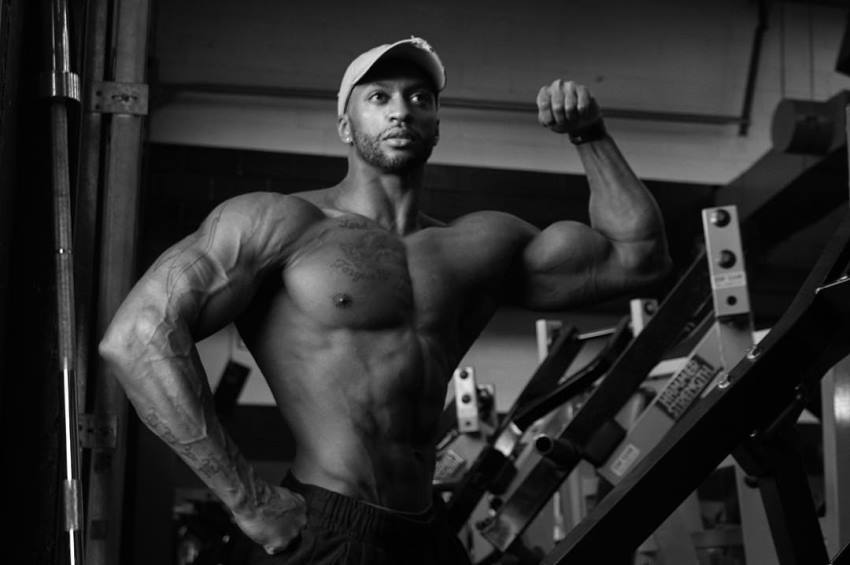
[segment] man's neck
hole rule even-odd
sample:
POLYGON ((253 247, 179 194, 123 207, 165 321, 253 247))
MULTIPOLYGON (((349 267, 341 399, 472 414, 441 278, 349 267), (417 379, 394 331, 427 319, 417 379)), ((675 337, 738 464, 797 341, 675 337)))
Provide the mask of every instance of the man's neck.
POLYGON ((416 231, 419 227, 419 217, 418 200, 422 184, 423 168, 419 167, 413 172, 402 174, 391 174, 368 167, 350 167, 347 176, 332 191, 332 202, 334 207, 340 210, 357 214, 371 218, 389 231, 402 235, 416 231))

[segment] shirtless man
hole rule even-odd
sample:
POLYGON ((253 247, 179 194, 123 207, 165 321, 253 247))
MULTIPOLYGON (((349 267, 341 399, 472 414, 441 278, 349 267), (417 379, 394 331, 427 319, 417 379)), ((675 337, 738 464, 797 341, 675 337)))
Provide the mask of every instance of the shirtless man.
POLYGON ((435 52, 421 39, 413 38, 370 50, 353 61, 343 77, 338 103, 338 133, 348 148, 348 174, 336 187, 293 195, 256 193, 239 196, 217 206, 197 231, 167 250, 141 278, 117 313, 99 348, 142 420, 177 453, 221 499, 245 534, 279 563, 465 563, 467 557, 439 518, 432 491, 435 434, 451 373, 500 304, 511 303, 534 309, 562 309, 636 290, 662 277, 670 265, 659 208, 605 131, 598 106, 585 87, 559 79, 539 89, 539 123, 558 133, 568 134, 576 145, 590 182, 590 226, 563 220, 541 231, 510 214, 488 211, 470 214, 444 225, 418 211, 424 165, 438 139, 438 96, 445 84, 445 71, 435 52), (296 441, 296 455, 283 486, 270 485, 255 473, 216 419, 207 380, 193 343, 234 321, 257 362, 296 441))

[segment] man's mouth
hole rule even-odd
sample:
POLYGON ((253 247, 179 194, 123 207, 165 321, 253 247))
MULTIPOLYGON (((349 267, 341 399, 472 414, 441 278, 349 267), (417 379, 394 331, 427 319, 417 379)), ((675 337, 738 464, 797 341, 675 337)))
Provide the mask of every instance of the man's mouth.
POLYGON ((407 131, 399 131, 397 130, 386 133, 382 138, 383 140, 389 142, 390 146, 403 147, 412 144, 417 141, 417 137, 413 132, 407 131))

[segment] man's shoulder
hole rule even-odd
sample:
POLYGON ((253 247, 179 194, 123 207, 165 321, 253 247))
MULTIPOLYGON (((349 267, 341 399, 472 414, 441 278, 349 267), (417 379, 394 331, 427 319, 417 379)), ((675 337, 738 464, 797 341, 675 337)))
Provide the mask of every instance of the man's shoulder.
POLYGON ((245 246, 245 250, 275 255, 287 249, 314 225, 326 218, 324 212, 313 204, 297 196, 271 192, 253 192, 239 195, 223 202, 208 217, 200 233, 208 232, 218 234, 217 238, 223 241, 240 242, 238 246, 245 246))
POLYGON ((269 192, 251 192, 232 197, 221 204, 220 209, 226 212, 237 214, 242 213, 254 215, 260 214, 283 215, 287 216, 298 215, 318 216, 322 213, 317 205, 300 195, 269 192))
POLYGON ((538 231, 533 225, 512 214, 500 211, 490 210, 483 210, 460 216, 446 226, 466 232, 478 233, 489 238, 495 237, 516 238, 523 239, 532 237, 538 231))

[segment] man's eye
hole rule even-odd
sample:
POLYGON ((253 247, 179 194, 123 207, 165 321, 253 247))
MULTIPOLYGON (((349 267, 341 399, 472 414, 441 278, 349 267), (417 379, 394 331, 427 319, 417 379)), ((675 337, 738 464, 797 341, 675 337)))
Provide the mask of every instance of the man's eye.
POLYGON ((411 101, 415 104, 422 106, 428 106, 432 105, 434 100, 433 96, 429 93, 425 92, 414 93, 411 97, 411 101))
POLYGON ((369 100, 376 102, 384 102, 388 99, 388 95, 386 93, 382 92, 375 92, 370 95, 369 100))

